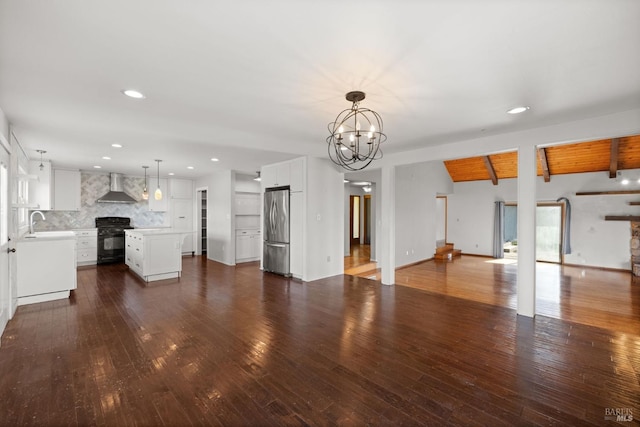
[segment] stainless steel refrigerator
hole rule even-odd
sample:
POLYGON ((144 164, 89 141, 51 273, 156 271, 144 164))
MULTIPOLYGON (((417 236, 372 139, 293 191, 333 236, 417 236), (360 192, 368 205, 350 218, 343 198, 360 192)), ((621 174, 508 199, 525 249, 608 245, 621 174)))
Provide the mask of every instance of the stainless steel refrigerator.
POLYGON ((264 196, 264 217, 263 270, 287 276, 290 276, 290 251, 289 238, 290 234, 289 211, 289 187, 283 188, 266 189, 264 196))

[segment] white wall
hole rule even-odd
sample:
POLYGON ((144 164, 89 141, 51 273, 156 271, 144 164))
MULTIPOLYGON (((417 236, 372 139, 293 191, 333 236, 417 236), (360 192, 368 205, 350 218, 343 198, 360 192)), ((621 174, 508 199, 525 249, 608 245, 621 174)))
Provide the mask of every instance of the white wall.
POLYGON ((450 193, 453 187, 449 176, 442 162, 436 161, 396 167, 396 184, 395 188, 396 218, 396 267, 406 265, 433 257, 436 246, 437 221, 436 195, 450 193))
POLYGON ((250 175, 235 173, 235 191, 242 192, 261 193, 261 186, 259 181, 254 181, 255 175, 250 175))
MULTIPOLYGON (((627 201, 640 200, 640 195, 575 196, 576 191, 600 191, 630 189, 640 189, 640 184, 636 183, 624 188, 618 183, 608 177, 608 172, 562 175, 552 175, 550 183, 545 183, 541 177, 538 178, 536 196, 538 201, 555 201, 560 197, 567 197, 570 201, 572 209, 571 240, 572 254, 565 255, 565 263, 599 267, 622 269, 630 269, 629 241, 630 237, 630 223, 625 221, 604 221, 604 215, 640 215, 640 208, 633 206, 629 206, 627 201)), ((455 242, 456 246, 466 253, 491 256, 492 252, 494 205, 494 201, 517 202, 517 179, 503 179, 496 187, 489 181, 479 181, 454 184, 454 193, 448 197, 449 240, 455 242)), ((640 170, 623 171, 633 177, 640 177, 640 170)))
POLYGON ((195 186, 196 188, 207 187, 207 258, 219 262, 229 265, 235 265, 235 236, 232 211, 233 196, 235 192, 235 174, 232 170, 215 171, 209 176, 197 181, 195 186))
POLYGON ((303 276, 303 281, 311 281, 344 273, 344 253, 344 185, 342 172, 336 170, 328 160, 309 157, 307 161, 307 181, 306 198, 307 202, 306 215, 306 228, 304 232, 305 258, 303 276))

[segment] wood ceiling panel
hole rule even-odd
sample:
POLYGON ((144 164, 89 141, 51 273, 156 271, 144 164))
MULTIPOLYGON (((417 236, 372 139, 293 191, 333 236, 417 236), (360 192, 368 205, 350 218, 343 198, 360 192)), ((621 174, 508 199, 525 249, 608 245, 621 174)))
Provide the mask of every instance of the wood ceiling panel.
POLYGON ((640 168, 640 135, 633 136, 620 138, 619 144, 618 167, 619 170, 640 168))
POLYGON ((517 177, 518 162, 517 151, 504 153, 494 154, 489 156, 490 159, 495 171, 498 178, 499 179, 513 178, 517 177))
POLYGON ((546 152, 550 175, 591 172, 598 171, 608 171, 610 166, 609 162, 610 154, 610 139, 583 143, 546 147, 546 152))
MULTIPOLYGON (((544 147, 552 182, 553 175, 606 171, 610 171, 611 139, 544 147)), ((451 177, 454 182, 491 179, 483 160, 482 156, 453 160, 444 162, 451 177)), ((640 135, 619 138, 618 159, 617 170, 634 169, 640 169, 640 135)), ((517 178, 517 151, 488 155, 498 179, 517 178)), ((537 162, 537 176, 544 176, 539 156, 537 162)))
POLYGON ((472 157, 463 159, 449 160, 444 162, 445 166, 447 169, 451 178, 455 182, 482 180, 489 180, 490 178, 489 174, 486 168, 482 157, 472 157))

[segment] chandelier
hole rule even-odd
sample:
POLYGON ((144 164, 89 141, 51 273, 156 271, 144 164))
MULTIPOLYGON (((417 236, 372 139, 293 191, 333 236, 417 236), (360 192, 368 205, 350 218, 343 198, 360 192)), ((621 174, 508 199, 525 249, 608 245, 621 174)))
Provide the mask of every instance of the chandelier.
POLYGON ((360 101, 365 100, 365 93, 358 91, 353 91, 346 94, 346 100, 352 102, 352 106, 338 114, 335 121, 327 125, 330 133, 327 139, 329 157, 335 164, 351 171, 362 170, 374 160, 382 158, 382 152, 379 145, 386 141, 386 136, 383 132, 383 120, 377 112, 359 106, 360 101))

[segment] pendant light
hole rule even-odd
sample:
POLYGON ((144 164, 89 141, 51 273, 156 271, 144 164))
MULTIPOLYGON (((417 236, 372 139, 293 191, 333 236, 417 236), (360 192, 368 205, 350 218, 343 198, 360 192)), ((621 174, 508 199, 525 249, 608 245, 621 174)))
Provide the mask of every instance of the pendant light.
POLYGON ((144 169, 144 186, 142 194, 142 199, 144 200, 148 200, 149 198, 149 194, 147 184, 147 169, 150 167, 148 166, 142 166, 144 169))
POLYGON ((44 168, 43 159, 43 154, 48 152, 48 151, 39 149, 35 151, 39 153, 40 153, 41 161, 39 167, 39 168, 41 172, 44 168))
POLYGON ((155 160, 157 163, 157 188, 155 191, 154 196, 155 200, 162 200, 162 192, 160 188, 160 181, 159 168, 160 162, 163 160, 155 160))

